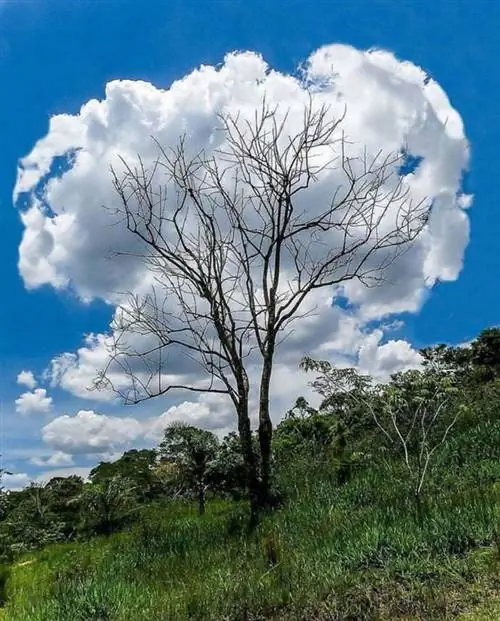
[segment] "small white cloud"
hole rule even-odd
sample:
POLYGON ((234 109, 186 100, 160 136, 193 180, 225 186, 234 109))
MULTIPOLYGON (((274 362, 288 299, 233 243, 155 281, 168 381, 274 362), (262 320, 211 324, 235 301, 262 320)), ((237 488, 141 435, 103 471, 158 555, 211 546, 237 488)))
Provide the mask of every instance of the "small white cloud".
MULTIPOLYGON (((53 358, 43 374, 43 378, 53 387, 58 387, 82 399, 105 402, 112 402, 117 400, 117 394, 110 389, 92 389, 99 371, 107 367, 107 377, 116 391, 125 392, 131 387, 130 378, 120 364, 116 363, 108 367, 110 352, 113 346, 113 337, 102 333, 91 333, 84 337, 83 346, 77 349, 76 353, 65 352, 53 358)), ((196 363, 184 356, 179 358, 176 363, 176 373, 165 374, 163 378, 166 382, 170 381, 176 384, 183 384, 187 373, 199 373, 196 363)), ((148 374, 154 363, 154 356, 144 361, 137 359, 132 364, 130 360, 128 368, 133 370, 139 378, 142 372, 145 383, 148 379, 148 374)), ((135 348, 140 349, 145 346, 149 349, 148 343, 153 344, 153 338, 146 335, 126 335, 128 344, 131 350, 135 348)), ((122 309, 118 308, 115 312, 112 324, 119 320, 122 309)))
POLYGON ((358 365, 361 372, 371 375, 380 381, 388 380, 393 373, 418 368, 422 365, 422 357, 419 352, 412 348, 408 342, 403 340, 390 340, 384 344, 380 344, 383 335, 382 331, 377 330, 372 334, 366 337, 365 341, 359 350, 359 354, 358 365))
POLYGON ((58 477, 62 477, 77 476, 81 477, 86 482, 92 468, 81 466, 83 467, 74 466, 76 467, 63 468, 59 468, 48 470, 36 477, 36 483, 44 484, 48 483, 52 479, 58 477))
POLYGON ((143 435, 143 428, 141 423, 133 418, 123 418, 98 414, 91 410, 81 410, 74 416, 64 415, 58 417, 42 428, 42 438, 44 442, 56 450, 72 455, 79 454, 99 454, 112 451, 117 447, 128 446, 143 435))
POLYGON ((15 401, 16 407, 16 411, 21 414, 40 413, 46 413, 50 411, 52 407, 53 401, 52 397, 48 396, 47 395, 46 389, 38 388, 30 392, 26 392, 20 395, 20 397, 15 401))
POLYGON ((31 390, 35 389, 37 382, 32 371, 23 370, 18 374, 17 379, 17 384, 25 386, 31 390))
POLYGON ((12 474, 5 474, 3 477, 3 484, 5 489, 9 491, 19 491, 31 483, 31 479, 28 474, 24 473, 14 473, 12 474))
POLYGON ((30 463, 37 466, 42 467, 59 467, 70 466, 74 465, 73 457, 72 456, 61 451, 55 451, 53 454, 47 457, 34 457, 30 459, 30 463))
POLYGON ((160 441, 166 428, 174 422, 179 422, 210 430, 217 433, 227 432, 235 426, 234 414, 228 399, 223 396, 206 394, 200 397, 199 402, 192 402, 186 401, 171 407, 159 416, 146 419, 143 424, 143 433, 145 438, 149 440, 160 441))
MULTIPOLYGON (((105 367, 109 357, 109 338, 102 334, 90 334, 85 337, 83 346, 77 350, 76 354, 67 352, 55 357, 51 362, 49 367, 44 374, 44 378, 53 386, 57 386, 81 398, 102 401, 112 401, 116 396, 108 391, 100 391, 90 390, 97 375, 97 371, 105 367)), ((115 386, 121 387, 124 379, 113 378, 115 386)))

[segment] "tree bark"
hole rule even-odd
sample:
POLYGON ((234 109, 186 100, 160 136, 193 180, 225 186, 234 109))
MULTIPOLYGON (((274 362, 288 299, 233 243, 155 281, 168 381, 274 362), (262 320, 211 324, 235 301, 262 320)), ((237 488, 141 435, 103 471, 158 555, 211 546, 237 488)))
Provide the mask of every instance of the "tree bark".
POLYGON ((205 511, 205 491, 203 481, 201 481, 198 485, 198 511, 200 516, 204 515, 205 511))
POLYGON ((270 395, 270 385, 272 370, 272 356, 267 356, 264 360, 261 379, 259 409, 259 428, 258 430, 261 462, 261 479, 259 503, 261 508, 265 508, 269 506, 271 493, 271 464, 272 434, 273 432, 269 409, 270 395))
POLYGON ((259 519, 260 499, 260 487, 258 473, 258 465, 252 440, 252 435, 250 421, 248 413, 248 394, 240 394, 238 409, 238 428, 245 470, 246 483, 249 495, 250 505, 250 524, 252 528, 257 525, 259 519))
POLYGON ((424 520, 424 509, 422 496, 420 491, 416 490, 414 493, 414 499, 417 519, 419 524, 423 524, 424 520))

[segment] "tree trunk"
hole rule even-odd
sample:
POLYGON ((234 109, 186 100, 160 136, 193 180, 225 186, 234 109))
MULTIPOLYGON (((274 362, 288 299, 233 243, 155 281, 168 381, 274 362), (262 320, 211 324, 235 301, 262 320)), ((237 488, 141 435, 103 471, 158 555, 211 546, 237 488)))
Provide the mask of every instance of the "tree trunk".
POLYGON ((258 474, 257 461, 252 441, 252 435, 248 410, 248 393, 244 394, 240 394, 238 409, 238 428, 245 470, 246 483, 250 502, 250 524, 252 528, 258 524, 260 503, 259 489, 260 487, 258 474))
POLYGON ((198 511, 200 516, 204 515, 205 511, 205 490, 203 482, 199 482, 198 487, 198 511))
POLYGON ((414 492, 414 499, 416 512, 417 520, 419 524, 423 524, 425 515, 424 516, 425 509, 424 505, 421 491, 417 489, 414 492))
POLYGON ((271 462, 272 436, 273 430, 269 410, 269 403, 270 385, 272 369, 272 353, 268 353, 264 360, 261 379, 259 406, 259 440, 261 464, 261 477, 260 496, 259 501, 262 508, 268 507, 270 503, 271 489, 271 462))

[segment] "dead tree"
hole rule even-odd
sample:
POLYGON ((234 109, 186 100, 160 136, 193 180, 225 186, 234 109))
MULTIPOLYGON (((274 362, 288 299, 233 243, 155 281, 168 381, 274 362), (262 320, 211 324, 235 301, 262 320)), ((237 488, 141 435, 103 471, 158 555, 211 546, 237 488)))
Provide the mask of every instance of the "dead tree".
POLYGON ((120 170, 113 169, 113 181, 120 205, 118 211, 130 233, 141 243, 140 257, 147 265, 152 283, 150 293, 132 296, 117 312, 109 363, 96 380, 97 386, 116 389, 128 404, 176 390, 227 394, 234 405, 246 470, 253 517, 268 502, 270 493, 272 424, 270 413, 270 385, 276 350, 294 322, 304 316, 307 297, 319 288, 334 287, 356 278, 368 285, 380 284, 388 267, 413 242, 424 227, 430 206, 428 201, 414 202, 400 170, 404 155, 400 153, 348 156, 350 146, 341 129, 343 118, 333 118, 330 108, 314 106, 311 98, 296 129, 291 131, 290 115, 263 102, 251 120, 227 115, 220 116, 220 149, 189 155, 189 141, 185 138, 169 151, 157 142, 158 158, 151 164, 121 160, 120 170), (207 381, 186 374, 174 377, 181 354, 202 367, 207 381), (251 427, 251 390, 257 390, 259 451, 253 445, 251 427), (119 367, 131 380, 124 391, 114 386, 112 370, 119 367), (250 383, 249 368, 258 364, 258 377, 250 383), (308 198, 321 183, 323 198, 308 198))

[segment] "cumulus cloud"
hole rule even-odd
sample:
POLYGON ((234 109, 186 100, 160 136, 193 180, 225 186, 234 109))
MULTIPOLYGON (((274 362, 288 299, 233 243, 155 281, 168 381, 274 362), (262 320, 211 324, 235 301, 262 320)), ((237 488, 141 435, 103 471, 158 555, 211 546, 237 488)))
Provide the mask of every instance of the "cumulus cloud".
MULTIPOLYGON (((369 288, 356 280, 345 284, 341 289, 322 293, 312 301, 319 311, 297 324, 280 351, 276 369, 275 396, 283 405, 296 385, 296 365, 301 354, 320 354, 341 365, 354 365, 379 377, 419 364, 419 356, 407 342, 387 339, 383 328, 370 329, 371 322, 400 313, 418 311, 435 282, 457 279, 470 233, 466 211, 472 200, 461 191, 462 174, 468 163, 469 148, 461 119, 440 86, 421 69, 381 50, 360 51, 345 45, 328 45, 314 52, 296 76, 273 71, 258 54, 249 52, 229 54, 219 67, 203 66, 163 90, 143 81, 116 80, 107 84, 103 99, 85 102, 78 114, 53 116, 47 135, 39 140, 29 154, 20 161, 14 199, 21 210, 24 231, 20 249, 19 269, 27 287, 46 285, 74 290, 83 300, 102 299, 118 307, 125 304, 121 291, 143 292, 151 282, 143 262, 137 259, 138 243, 112 215, 117 204, 108 169, 121 156, 133 163, 139 152, 147 165, 157 154, 151 135, 168 149, 185 131, 190 149, 211 152, 222 143, 218 113, 251 118, 264 93, 270 106, 277 104, 287 111, 290 132, 297 128, 310 95, 315 105, 328 104, 333 116, 347 111, 342 127, 351 157, 395 152, 417 163, 407 171, 399 171, 411 199, 432 201, 432 208, 427 226, 408 252, 388 267, 381 286, 369 288), (330 305, 333 295, 346 299, 351 309, 330 305), (121 260, 110 260, 111 251, 124 252, 121 260), (62 173, 52 174, 57 162, 62 173)), ((60 417, 44 429, 49 442, 59 450, 76 450, 79 432, 94 437, 93 444, 81 441, 82 450, 101 450, 115 431, 119 444, 145 435, 144 424, 129 418, 115 419, 81 411, 76 417, 60 417)), ((53 383, 80 397, 111 399, 112 395, 86 391, 97 371, 107 362, 107 334, 90 335, 78 351, 64 353, 52 360, 48 375, 53 383)), ((342 182, 339 171, 327 170, 303 197, 304 207, 311 210, 324 203, 342 182)), ((203 409, 209 397, 200 398, 196 416, 209 427, 218 408, 203 409)), ((117 371, 114 379, 118 384, 126 379, 117 371)), ((221 401, 218 405, 223 419, 226 406, 221 401)), ((178 360, 174 363, 175 373, 181 373, 178 360)), ((193 373, 188 367, 182 373, 193 373)))
POLYGON ((42 428, 42 440, 56 451, 52 457, 52 464, 47 460, 37 459, 37 465, 63 465, 54 463, 55 460, 68 459, 75 455, 96 455, 109 457, 140 443, 156 443, 160 441, 167 426, 175 421, 182 422, 209 429, 219 434, 227 432, 233 427, 232 413, 228 405, 209 399, 199 402, 184 402, 170 408, 158 416, 148 417, 142 420, 131 417, 123 417, 100 414, 90 410, 82 410, 73 416, 63 415, 56 418, 42 428))
POLYGON ((4 474, 3 479, 3 484, 6 490, 11 491, 19 491, 30 484, 32 480, 27 473, 13 473, 11 474, 4 474))
MULTIPOLYGON (((108 340, 105 334, 90 334, 85 337, 83 345, 75 352, 65 352, 55 357, 51 362, 44 375, 53 387, 58 386, 74 395, 84 399, 89 399, 101 401, 112 401, 116 396, 108 391, 91 390, 98 371, 104 368, 109 356, 108 340)), ((118 389, 126 380, 119 374, 112 378, 118 389)))
POLYGON ((91 410, 81 410, 75 416, 63 415, 56 418, 42 428, 42 440, 54 449, 71 455, 80 454, 98 454, 111 451, 116 447, 126 446, 139 438, 142 434, 142 425, 138 420, 128 417, 122 418, 98 414, 91 410))
POLYGON ((158 442, 163 436, 165 428, 173 422, 181 422, 210 430, 220 435, 226 433, 234 427, 234 414, 227 399, 223 396, 205 394, 196 402, 185 401, 171 407, 159 416, 147 419, 143 424, 145 438, 158 442))
MULTIPOLYGON (((367 330, 358 315, 348 313, 337 307, 328 308, 328 312, 322 312, 322 306, 331 306, 331 301, 327 295, 317 295, 313 301, 318 304, 319 312, 317 316, 311 316, 297 323, 291 336, 283 342, 276 358, 272 381, 273 417, 277 422, 300 393, 314 402, 315 398, 309 389, 307 377, 298 371, 298 362, 304 354, 314 358, 327 359, 338 366, 353 366, 382 380, 386 380, 394 372, 420 366, 420 355, 405 341, 385 340, 395 326, 389 323, 374 331, 367 330)), ((78 350, 77 354, 64 354, 54 359, 48 373, 52 378, 52 382, 82 398, 112 401, 116 396, 110 391, 88 391, 98 367, 88 363, 88 359, 106 361, 108 354, 107 338, 103 336, 87 338, 86 345, 78 350)), ((231 402, 226 396, 215 394, 201 394, 196 403, 189 401, 184 402, 179 413, 185 413, 186 403, 192 408, 191 423, 210 429, 227 429, 233 425, 234 414, 231 402)), ((259 378, 260 366, 250 364, 247 368, 252 385, 259 378)), ((113 380, 115 386, 124 387, 129 380, 116 369, 113 380)), ((254 392, 251 409, 257 411, 257 396, 254 392)), ((171 408, 165 417, 169 421, 175 414, 175 408, 171 408)), ((186 398, 188 393, 179 393, 180 398, 186 398)), ((164 427, 160 416, 157 424, 164 427)))
POLYGON ((80 477, 85 481, 87 481, 92 468, 87 466, 72 466, 74 467, 61 468, 57 468, 45 471, 36 477, 36 482, 40 484, 44 485, 54 478, 59 477, 68 477, 74 475, 80 477))
MULTIPOLYGON (((433 215, 420 255, 419 269, 413 274, 411 291, 425 287, 426 280, 455 278, 461 266, 469 226, 462 208, 460 180, 468 159, 468 146, 460 117, 439 85, 413 64, 399 61, 391 54, 381 51, 362 52, 345 45, 330 45, 315 52, 306 63, 302 79, 271 70, 260 56, 250 52, 228 55, 220 68, 204 66, 163 90, 143 81, 112 81, 106 86, 105 99, 88 101, 77 115, 57 115, 52 118, 48 133, 20 163, 14 198, 19 205, 29 205, 22 214, 25 229, 20 249, 20 271, 27 285, 33 287, 46 283, 59 287, 71 284, 82 297, 116 299, 116 292, 134 288, 142 281, 144 266, 135 259, 109 262, 110 250, 131 250, 136 242, 119 226, 111 226, 114 216, 101 205, 113 206, 115 200, 108 168, 119 154, 133 160, 137 152, 147 161, 156 155, 151 133, 167 148, 177 142, 180 132, 187 131, 191 146, 208 148, 217 143, 218 113, 251 115, 265 93, 269 103, 291 110, 290 117, 296 121, 309 93, 319 102, 331 105, 334 114, 346 107, 348 112, 342 127, 356 149, 373 153, 405 150, 423 159, 410 181, 413 195, 431 197, 434 201, 433 215), (59 176, 49 175, 56 158, 67 159, 67 170, 59 176)), ((332 191, 328 184, 321 184, 323 191, 332 191)))
POLYGON ((411 347, 409 343, 403 340, 391 340, 382 344, 380 342, 383 336, 382 330, 377 330, 367 336, 364 342, 360 347, 358 365, 362 372, 383 381, 396 372, 417 368, 422 364, 422 358, 420 354, 411 347))
POLYGON ((75 465, 72 456, 61 451, 56 451, 47 457, 36 456, 30 459, 30 463, 37 466, 42 467, 62 467, 75 465))
POLYGON ((46 389, 40 388, 36 388, 34 391, 21 394, 15 402, 16 406, 16 411, 21 414, 42 413, 48 413, 52 408, 53 401, 52 397, 48 396, 46 389))
POLYGON ((37 383, 33 373, 30 371, 23 370, 18 374, 17 379, 17 383, 26 387, 32 390, 36 387, 37 383))

